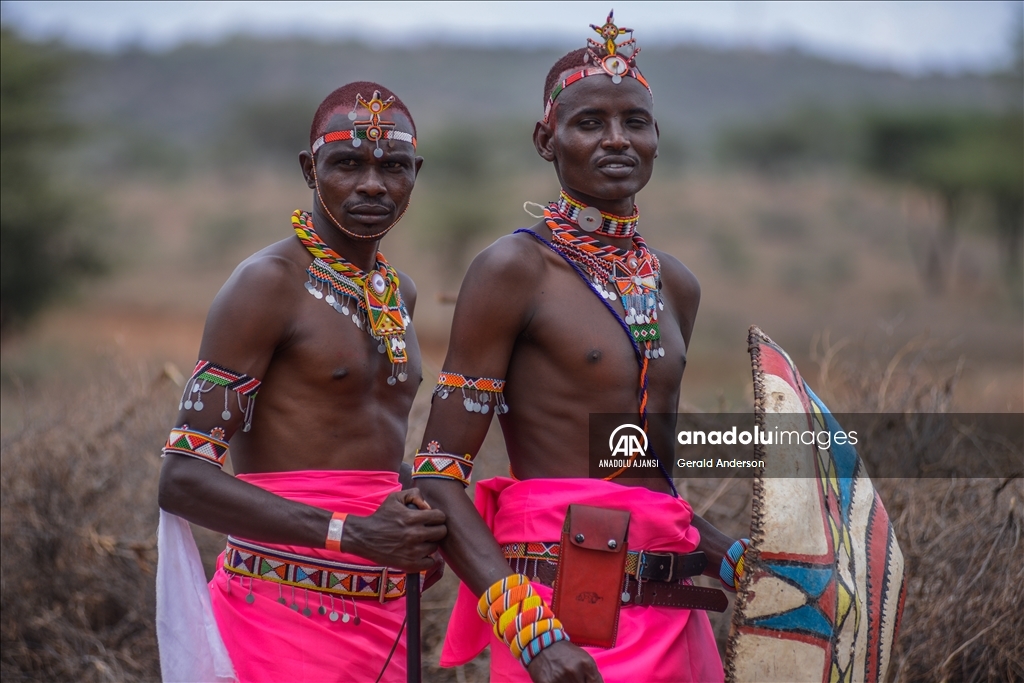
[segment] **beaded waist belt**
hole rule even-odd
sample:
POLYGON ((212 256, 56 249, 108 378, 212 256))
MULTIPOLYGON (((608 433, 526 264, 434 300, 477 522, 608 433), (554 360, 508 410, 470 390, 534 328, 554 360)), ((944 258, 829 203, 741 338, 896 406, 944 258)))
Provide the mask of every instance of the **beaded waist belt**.
POLYGON ((234 538, 229 535, 224 560, 224 570, 229 573, 334 595, 352 598, 374 598, 381 602, 405 596, 406 574, 399 570, 384 567, 342 563, 289 553, 234 538))

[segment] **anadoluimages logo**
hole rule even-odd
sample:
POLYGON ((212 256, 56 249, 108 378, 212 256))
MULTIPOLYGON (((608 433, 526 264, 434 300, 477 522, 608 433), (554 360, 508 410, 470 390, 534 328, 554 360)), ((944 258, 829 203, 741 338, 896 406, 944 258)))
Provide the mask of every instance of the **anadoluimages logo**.
POLYGON ((636 457, 645 457, 648 444, 647 434, 639 426, 631 424, 623 424, 614 429, 609 438, 609 450, 612 458, 621 457, 628 459, 636 457))

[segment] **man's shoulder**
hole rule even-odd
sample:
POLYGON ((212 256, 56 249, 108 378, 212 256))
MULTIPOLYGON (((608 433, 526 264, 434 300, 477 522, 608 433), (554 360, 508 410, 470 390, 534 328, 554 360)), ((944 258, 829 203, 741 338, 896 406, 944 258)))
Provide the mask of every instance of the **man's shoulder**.
POLYGON ((661 274, 664 284, 680 294, 693 294, 699 297, 700 293, 700 284, 693 272, 681 261, 673 255, 659 249, 650 248, 657 257, 661 267, 661 274))
POLYGON ((236 268, 225 288, 232 288, 243 285, 248 291, 277 291, 284 282, 294 281, 296 277, 302 277, 309 262, 308 253, 295 239, 287 238, 268 246, 245 259, 236 268))
POLYGON ((495 279, 502 281, 508 278, 520 278, 538 275, 545 266, 545 256, 542 245, 534 238, 527 234, 513 233, 499 238, 475 257, 467 277, 495 279))

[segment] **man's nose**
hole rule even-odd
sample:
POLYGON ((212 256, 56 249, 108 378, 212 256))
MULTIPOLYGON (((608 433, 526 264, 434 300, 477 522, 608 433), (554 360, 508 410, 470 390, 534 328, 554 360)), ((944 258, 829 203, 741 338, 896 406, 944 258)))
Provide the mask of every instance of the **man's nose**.
POLYGON ((356 189, 358 193, 366 196, 375 197, 381 196, 387 194, 387 188, 383 182, 378 169, 370 165, 361 179, 356 189))
POLYGON ((612 120, 608 126, 606 135, 602 142, 602 146, 606 149, 617 151, 621 151, 629 148, 630 144, 629 140, 625 133, 624 125, 617 120, 612 120))

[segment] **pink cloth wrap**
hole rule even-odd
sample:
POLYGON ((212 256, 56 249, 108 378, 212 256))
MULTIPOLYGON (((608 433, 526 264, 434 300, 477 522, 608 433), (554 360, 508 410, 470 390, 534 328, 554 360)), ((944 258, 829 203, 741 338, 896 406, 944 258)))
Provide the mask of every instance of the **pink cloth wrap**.
MULTIPOLYGON (((406 609, 405 600, 392 600, 382 604, 376 600, 359 599, 357 607, 361 623, 334 621, 318 613, 321 593, 294 589, 294 598, 304 610, 307 597, 313 613, 310 618, 290 608, 293 601, 292 587, 254 578, 251 589, 257 599, 250 605, 245 599, 249 591, 249 579, 234 576, 229 584, 220 554, 213 580, 209 584, 214 614, 240 683, 263 681, 372 682, 380 672, 399 633, 406 609), (279 587, 288 604, 278 603, 279 587)), ((397 473, 376 471, 299 471, 291 472, 237 475, 239 479, 288 499, 330 510, 364 516, 373 513, 390 493, 401 490, 397 473)), ((357 556, 316 548, 260 544, 268 547, 322 559, 368 565, 375 564, 357 556)), ((406 679, 406 649, 404 636, 400 640, 382 681, 400 683, 406 679)), ((344 609, 352 616, 354 600, 346 599, 344 609)), ((342 600, 334 598, 335 609, 342 615, 342 600)), ((330 610, 330 599, 323 593, 323 604, 330 610)))
MULTIPOLYGON (((476 482, 475 505, 500 544, 528 541, 558 541, 569 504, 581 504, 631 511, 628 545, 632 549, 685 553, 695 551, 700 538, 698 530, 691 525, 692 509, 685 501, 641 487, 629 487, 605 481, 588 479, 532 479, 519 482, 502 477, 476 482)), ((724 674, 710 622, 704 612, 674 608, 629 606, 621 609, 615 648, 584 648, 594 658, 606 683, 709 681, 723 681, 724 674)), ((530 682, 529 674, 493 634, 490 625, 477 615, 477 597, 462 583, 450 622, 440 661, 442 666, 458 666, 472 659, 491 644, 491 682, 530 682)), ((535 582, 536 591, 550 604, 553 590, 535 582)))

